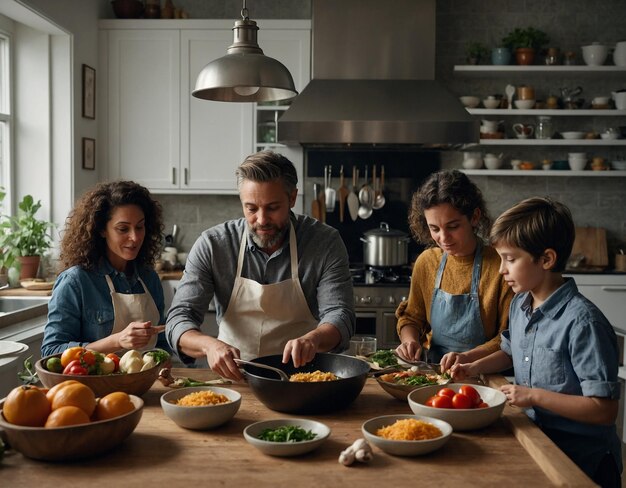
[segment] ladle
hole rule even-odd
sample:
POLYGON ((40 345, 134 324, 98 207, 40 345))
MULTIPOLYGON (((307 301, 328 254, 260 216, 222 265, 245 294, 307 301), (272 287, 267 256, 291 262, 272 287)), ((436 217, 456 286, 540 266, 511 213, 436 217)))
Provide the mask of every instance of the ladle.
POLYGON ((384 189, 385 170, 383 165, 381 169, 380 179, 377 186, 375 193, 375 197, 373 205, 372 204, 373 209, 378 209, 382 208, 385 204, 386 200, 383 193, 384 189))
POLYGON ((251 361, 244 360, 236 358, 235 357, 234 361, 237 365, 241 365, 245 364, 261 368, 270 370, 278 374, 282 382, 283 381, 290 381, 289 376, 285 372, 278 368, 271 366, 251 361))

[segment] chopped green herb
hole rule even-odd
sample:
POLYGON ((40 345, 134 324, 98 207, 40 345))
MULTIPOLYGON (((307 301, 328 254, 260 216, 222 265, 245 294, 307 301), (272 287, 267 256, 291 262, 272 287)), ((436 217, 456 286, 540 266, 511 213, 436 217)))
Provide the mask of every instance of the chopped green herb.
POLYGON ((377 363, 379 367, 383 368, 389 366, 394 366, 398 364, 397 358, 393 350, 379 350, 370 357, 371 361, 377 363))
POLYGON ((296 442, 307 441, 313 439, 318 435, 309 430, 309 431, 297 426, 281 426, 274 429, 264 429, 258 437, 259 439, 271 442, 296 442))

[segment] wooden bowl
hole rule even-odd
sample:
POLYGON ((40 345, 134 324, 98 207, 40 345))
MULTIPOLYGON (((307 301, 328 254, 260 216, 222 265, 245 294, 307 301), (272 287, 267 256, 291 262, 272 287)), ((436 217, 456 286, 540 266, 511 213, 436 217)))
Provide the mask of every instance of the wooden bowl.
POLYGON ((112 419, 92 422, 75 426, 48 428, 20 426, 7 422, 4 418, 2 410, 5 399, 0 402, 0 426, 4 431, 11 447, 25 456, 34 459, 49 461, 71 461, 96 455, 113 448, 119 444, 132 433, 140 421, 143 411, 144 400, 131 394, 131 400, 135 406, 135 410, 121 416, 112 419))
POLYGON ((130 394, 140 396, 147 392, 154 383, 161 368, 158 365, 145 371, 137 373, 127 374, 93 375, 86 376, 76 375, 70 375, 48 371, 44 366, 47 360, 52 357, 60 357, 61 353, 43 358, 35 362, 35 368, 38 376, 43 385, 48 388, 67 380, 76 380, 88 386, 93 390, 96 397, 101 397, 116 391, 121 391, 130 394))

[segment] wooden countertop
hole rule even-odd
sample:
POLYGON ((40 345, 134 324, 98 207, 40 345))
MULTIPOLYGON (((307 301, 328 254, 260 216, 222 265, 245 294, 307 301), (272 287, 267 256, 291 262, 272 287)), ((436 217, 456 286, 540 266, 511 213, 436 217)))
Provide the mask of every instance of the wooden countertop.
MULTIPOLYGON (((254 486, 265 487, 286 486, 371 486, 383 480, 388 487, 412 486, 416 483, 422 486, 529 486, 563 485, 572 486, 594 486, 590 479, 557 448, 519 409, 507 406, 501 419, 488 428, 473 432, 455 432, 443 448, 429 455, 405 458, 390 456, 375 448, 373 461, 366 465, 358 463, 350 467, 341 466, 337 460, 340 452, 362 435, 359 428, 364 420, 384 414, 411 413, 407 403, 396 400, 383 391, 374 380, 370 378, 361 394, 350 407, 336 413, 306 416, 326 423, 331 429, 331 437, 317 450, 301 457, 287 458, 266 456, 245 441, 241 432, 248 424, 264 419, 291 417, 286 414, 269 410, 260 403, 244 383, 229 386, 243 394, 241 408, 230 422, 213 430, 195 431, 180 428, 164 415, 159 403, 160 395, 168 390, 158 382, 144 396, 145 405, 142 419, 133 434, 114 450, 97 458, 84 460, 79 463, 49 463, 30 460, 18 453, 6 454, 1 462, 3 486, 60 486, 80 480, 94 479, 101 485, 109 482, 117 485, 122 478, 132 486, 149 486, 154 484, 176 486, 254 486)), ((212 372, 200 369, 174 369, 173 375, 208 379, 212 372)), ((488 379, 492 387, 507 381, 499 375, 488 379)))
POLYGON ((39 296, 44 297, 52 295, 52 290, 29 290, 25 288, 19 287, 14 288, 9 288, 0 290, 0 296, 6 297, 9 296, 16 296, 20 297, 25 296, 39 296))

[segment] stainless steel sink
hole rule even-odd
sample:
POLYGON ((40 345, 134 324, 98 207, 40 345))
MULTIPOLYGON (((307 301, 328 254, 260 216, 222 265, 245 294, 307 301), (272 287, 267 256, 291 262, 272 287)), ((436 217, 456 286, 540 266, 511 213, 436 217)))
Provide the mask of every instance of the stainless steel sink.
POLYGON ((39 297, 0 297, 0 327, 2 327, 33 318, 38 316, 47 314, 47 306, 50 299, 39 297))

